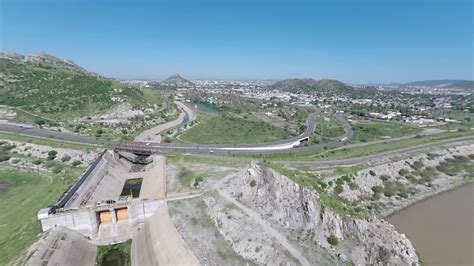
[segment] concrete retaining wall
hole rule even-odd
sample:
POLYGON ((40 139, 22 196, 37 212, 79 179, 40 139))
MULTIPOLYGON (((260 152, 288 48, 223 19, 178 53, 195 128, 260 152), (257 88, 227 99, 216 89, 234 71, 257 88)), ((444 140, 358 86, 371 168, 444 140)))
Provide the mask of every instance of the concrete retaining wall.
POLYGON ((86 236, 95 237, 96 233, 97 234, 99 222, 97 218, 96 212, 91 210, 86 210, 82 211, 78 211, 66 213, 60 213, 54 214, 40 220, 41 222, 43 231, 51 229, 58 226, 62 226, 76 231, 86 236))
POLYGON ((159 207, 161 203, 157 201, 153 201, 149 202, 145 202, 133 204, 133 205, 129 207, 129 217, 131 224, 132 228, 134 228, 139 224, 145 222, 145 220, 153 215, 159 207))

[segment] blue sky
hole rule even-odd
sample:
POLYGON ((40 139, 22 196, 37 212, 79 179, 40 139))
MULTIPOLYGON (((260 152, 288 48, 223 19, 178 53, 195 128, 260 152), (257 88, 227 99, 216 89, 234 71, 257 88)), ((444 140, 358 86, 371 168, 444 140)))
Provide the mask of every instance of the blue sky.
POLYGON ((1 50, 28 54, 44 50, 62 58, 70 59, 90 70, 106 76, 120 78, 162 78, 177 72, 188 78, 250 79, 279 79, 295 77, 332 78, 351 83, 408 81, 445 78, 472 79, 473 47, 472 43, 473 1, 465 0, 395 0, 259 1, 94 1, 52 0, 39 1, 1 0, 1 50))

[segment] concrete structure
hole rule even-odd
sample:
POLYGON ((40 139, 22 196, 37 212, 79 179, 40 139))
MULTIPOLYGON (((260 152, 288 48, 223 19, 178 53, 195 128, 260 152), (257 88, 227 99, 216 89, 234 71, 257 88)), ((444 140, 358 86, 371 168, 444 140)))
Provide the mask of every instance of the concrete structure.
POLYGON ((167 205, 168 200, 185 199, 196 195, 183 195, 166 200, 166 158, 158 155, 151 155, 147 158, 140 157, 139 161, 132 153, 118 153, 114 151, 104 151, 71 188, 53 207, 40 210, 38 215, 43 231, 48 231, 43 239, 37 243, 37 247, 32 258, 29 263, 33 265, 95 265, 96 245, 106 245, 118 243, 132 239, 132 265, 198 265, 199 261, 187 247, 169 217, 167 205), (131 196, 125 197, 121 196, 126 180, 142 178, 139 196, 135 198, 131 196))
MULTIPOLYGON (((41 223, 43 232, 61 226, 71 229, 99 243, 107 242, 106 239, 116 242, 120 240, 137 225, 142 223, 156 211, 159 205, 159 200, 165 198, 166 187, 165 170, 165 157, 157 155, 152 155, 146 161, 150 163, 132 163, 134 155, 128 154, 121 154, 111 151, 105 151, 100 156, 60 201, 52 207, 40 210, 37 216, 41 223), (142 188, 137 199, 130 196, 120 196, 127 180, 142 178, 142 188), (101 230, 107 230, 108 234, 101 230)), ((128 234, 129 239, 132 234, 128 234)))
POLYGON ((161 202, 159 207, 155 214, 150 217, 147 221, 139 226, 134 232, 132 243, 132 265, 199 265, 199 262, 192 252, 187 249, 184 241, 174 226, 168 214, 167 202, 161 202))
POLYGON ((29 262, 29 265, 95 265, 96 251, 96 246, 88 241, 84 236, 72 230, 62 227, 58 227, 49 232, 40 240, 34 244, 35 251, 29 262), (71 252, 72 249, 75 252, 71 252))

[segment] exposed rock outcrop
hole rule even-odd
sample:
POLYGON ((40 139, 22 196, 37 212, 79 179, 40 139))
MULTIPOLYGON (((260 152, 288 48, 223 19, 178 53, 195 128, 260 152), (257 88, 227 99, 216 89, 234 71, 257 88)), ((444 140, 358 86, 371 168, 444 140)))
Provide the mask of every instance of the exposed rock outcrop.
POLYGON ((313 249, 324 249, 342 261, 351 261, 357 264, 385 264, 406 265, 417 264, 419 260, 411 243, 404 235, 397 232, 393 226, 384 220, 374 219, 367 220, 345 217, 336 213, 332 210, 321 205, 318 194, 305 187, 301 187, 288 178, 269 168, 261 166, 253 161, 248 168, 240 172, 238 176, 232 179, 226 189, 230 193, 242 203, 256 211, 276 229, 284 233, 291 241, 295 242, 305 251, 305 255, 312 261, 316 259, 312 256, 308 245, 313 245, 313 249), (330 243, 329 239, 336 237, 338 244, 330 243))

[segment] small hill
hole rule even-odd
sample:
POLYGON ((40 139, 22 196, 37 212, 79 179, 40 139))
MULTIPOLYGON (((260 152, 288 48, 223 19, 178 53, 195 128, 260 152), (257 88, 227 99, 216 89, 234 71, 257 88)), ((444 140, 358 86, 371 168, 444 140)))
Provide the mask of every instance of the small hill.
POLYGON ((160 82, 159 81, 159 86, 165 88, 169 89, 188 88, 193 87, 195 84, 192 82, 184 78, 177 74, 174 74, 166 79, 160 82))
POLYGON ((327 79, 316 80, 312 79, 288 79, 277 82, 269 87, 269 88, 292 92, 317 93, 321 93, 325 94, 330 93, 346 93, 350 92, 354 90, 351 86, 345 84, 337 80, 327 79))
POLYGON ((99 76, 88 71, 69 60, 63 60, 51 55, 44 53, 35 54, 27 56, 11 53, 0 53, 0 104, 15 108, 18 114, 41 117, 57 121, 69 121, 76 118, 89 116, 103 112, 125 102, 135 107, 143 107, 150 106, 141 91, 109 79, 99 76))

